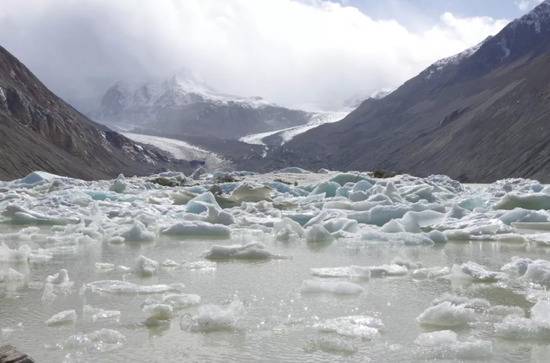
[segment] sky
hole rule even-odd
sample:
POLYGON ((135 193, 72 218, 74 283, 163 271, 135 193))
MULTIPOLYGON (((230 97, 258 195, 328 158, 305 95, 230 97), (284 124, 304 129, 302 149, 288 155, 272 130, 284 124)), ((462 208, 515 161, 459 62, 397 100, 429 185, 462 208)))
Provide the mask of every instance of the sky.
POLYGON ((0 43, 25 64, 53 91, 84 112, 93 111, 105 90, 117 81, 145 82, 165 79, 183 70, 191 72, 218 91, 243 96, 260 96, 270 101, 290 107, 312 110, 339 110, 359 99, 363 99, 382 90, 394 89, 438 59, 455 54, 498 32, 510 21, 525 14, 542 0, 161 0, 0 0, 0 43))

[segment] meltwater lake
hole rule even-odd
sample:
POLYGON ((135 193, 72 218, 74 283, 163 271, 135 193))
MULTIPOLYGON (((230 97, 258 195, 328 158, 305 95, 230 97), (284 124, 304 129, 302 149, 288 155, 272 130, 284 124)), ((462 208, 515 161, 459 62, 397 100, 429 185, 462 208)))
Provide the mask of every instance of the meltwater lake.
POLYGON ((0 182, 0 343, 12 344, 39 362, 66 362, 235 361, 293 362, 508 361, 543 362, 550 353, 550 303, 545 289, 550 283, 550 188, 533 180, 511 179, 485 185, 464 185, 444 176, 421 178, 405 175, 379 179, 366 173, 321 171, 314 174, 294 167, 274 173, 218 172, 193 179, 178 173, 90 182, 37 172, 16 181, 0 182))

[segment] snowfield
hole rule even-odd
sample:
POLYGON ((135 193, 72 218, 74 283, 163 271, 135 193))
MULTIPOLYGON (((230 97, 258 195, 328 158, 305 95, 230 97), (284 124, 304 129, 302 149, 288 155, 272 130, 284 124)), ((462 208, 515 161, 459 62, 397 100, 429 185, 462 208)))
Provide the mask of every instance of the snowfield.
MULTIPOLYGON (((418 360, 543 361, 550 352, 550 304, 546 289, 550 286, 550 187, 533 180, 509 179, 486 185, 465 185, 439 174, 425 178, 402 175, 384 179, 375 178, 368 173, 324 171, 313 173, 294 167, 271 173, 213 172, 193 178, 172 171, 147 177, 119 177, 114 180, 86 181, 37 172, 18 180, 0 182, 0 338, 42 361, 254 360, 259 361, 366 361, 386 362, 418 360), (157 184, 160 178, 168 179, 174 187, 157 184)), ((182 157, 202 150, 176 142, 165 147, 182 157)))
POLYGON ((345 118, 348 112, 328 112, 316 114, 307 124, 278 130, 248 135, 239 139, 239 141, 250 144, 259 145, 265 145, 263 139, 270 136, 276 135, 280 136, 283 144, 291 140, 296 136, 314 128, 324 124, 337 122, 345 118))
POLYGON ((174 158, 184 160, 198 160, 205 161, 207 169, 213 169, 220 168, 228 164, 222 157, 221 157, 216 154, 180 140, 173 139, 162 137, 125 132, 123 135, 134 141, 145 144, 151 145, 156 147, 171 154, 174 158))

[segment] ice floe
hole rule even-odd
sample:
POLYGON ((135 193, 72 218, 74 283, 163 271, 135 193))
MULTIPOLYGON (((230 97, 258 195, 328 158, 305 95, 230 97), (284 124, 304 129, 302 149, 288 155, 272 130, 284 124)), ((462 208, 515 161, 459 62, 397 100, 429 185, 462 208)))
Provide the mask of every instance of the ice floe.
POLYGON ((180 323, 182 329, 194 332, 208 332, 232 330, 238 329, 238 323, 245 311, 243 303, 239 300, 235 300, 227 305, 219 305, 209 304, 200 306, 196 315, 192 316, 184 316, 180 323))
POLYGON ((473 338, 465 340, 459 340, 457 334, 453 331, 445 330, 430 332, 421 334, 416 338, 415 342, 421 349, 421 356, 431 359, 464 360, 483 360, 492 356, 492 345, 490 341, 481 340, 473 338))
POLYGON ((212 260, 236 259, 251 260, 257 260, 280 259, 286 257, 274 254, 267 250, 265 245, 255 242, 242 245, 215 245, 210 248, 210 250, 205 252, 205 258, 212 260))
POLYGON ((75 322, 77 318, 77 314, 75 310, 67 310, 58 313, 49 318, 45 323, 45 324, 49 326, 53 326, 67 324, 71 324, 75 322))
POLYGON ((384 326, 381 319, 365 315, 358 315, 356 316, 347 316, 336 318, 328 319, 313 326, 321 332, 333 332, 339 335, 350 337, 359 338, 367 340, 370 340, 379 335, 380 331, 384 326))
POLYGON ((172 284, 142 285, 126 281, 116 280, 100 280, 85 284, 82 288, 82 293, 89 291, 96 293, 102 293, 126 295, 133 294, 156 294, 168 292, 179 291, 183 288, 183 284, 172 284))
POLYGON ((301 287, 301 292, 304 294, 309 294, 328 293, 338 295, 357 295, 362 293, 366 290, 358 284, 346 281, 337 281, 315 280, 304 280, 301 287))

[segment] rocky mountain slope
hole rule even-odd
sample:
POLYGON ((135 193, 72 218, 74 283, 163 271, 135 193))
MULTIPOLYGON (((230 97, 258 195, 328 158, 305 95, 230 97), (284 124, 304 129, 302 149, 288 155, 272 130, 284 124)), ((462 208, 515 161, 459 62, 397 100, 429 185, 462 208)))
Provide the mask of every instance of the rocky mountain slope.
POLYGON ((102 123, 128 129, 136 127, 154 132, 161 130, 166 134, 183 134, 195 136, 209 136, 221 139, 236 139, 251 134, 282 129, 308 123, 314 114, 303 111, 290 109, 270 103, 260 98, 247 98, 222 94, 211 89, 207 85, 188 74, 174 76, 163 82, 153 82, 134 85, 119 82, 108 89, 102 98, 100 108, 90 116, 102 123))
POLYGON ((441 173, 466 181, 489 181, 505 177, 530 177, 550 181, 550 45, 550 1, 547 0, 523 17, 510 23, 500 33, 477 46, 452 57, 438 61, 382 99, 368 99, 341 122, 324 125, 298 136, 269 156, 270 161, 262 163, 264 168, 275 168, 290 163, 312 169, 323 167, 341 170, 355 169, 368 170, 381 168, 421 175, 441 173))
POLYGON ((120 173, 141 175, 164 169, 168 167, 184 168, 188 165, 184 162, 174 163, 165 153, 136 143, 102 125, 96 124, 70 106, 46 88, 27 68, 5 49, 0 46, 0 179, 9 179, 23 176, 34 170, 41 170, 63 175, 87 179, 113 177, 120 173))

